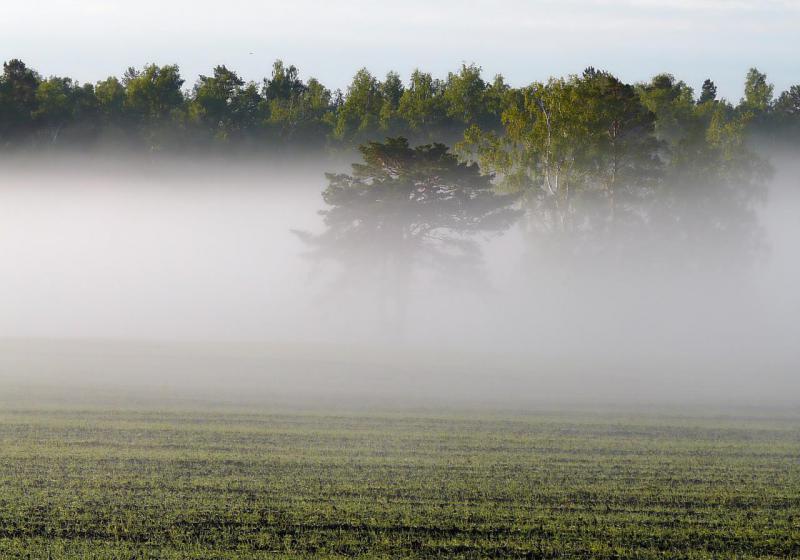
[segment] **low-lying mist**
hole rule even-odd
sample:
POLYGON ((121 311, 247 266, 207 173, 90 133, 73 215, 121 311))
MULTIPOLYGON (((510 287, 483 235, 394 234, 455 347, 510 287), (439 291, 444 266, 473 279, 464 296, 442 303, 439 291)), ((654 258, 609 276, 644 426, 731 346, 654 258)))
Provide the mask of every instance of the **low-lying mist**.
MULTIPOLYGON (((800 166, 789 158, 776 157, 761 201, 744 213, 724 190, 704 201, 682 195, 666 206, 689 205, 694 211, 646 218, 647 229, 621 224, 597 236, 595 208, 588 201, 585 214, 570 214, 569 235, 553 225, 553 213, 533 211, 525 199, 516 199, 504 224, 450 234, 434 222, 422 244, 390 245, 386 223, 336 229, 333 219, 365 224, 358 202, 335 215, 320 195, 330 182, 324 172, 348 172, 353 155, 340 161, 168 160, 75 158, 39 164, 23 159, 3 160, 0 193, 0 382, 37 391, 125 390, 236 400, 297 398, 526 404, 569 401, 797 403, 800 392, 797 316, 800 302, 796 241, 800 238, 800 166)), ((399 217, 418 229, 423 219, 399 217)))

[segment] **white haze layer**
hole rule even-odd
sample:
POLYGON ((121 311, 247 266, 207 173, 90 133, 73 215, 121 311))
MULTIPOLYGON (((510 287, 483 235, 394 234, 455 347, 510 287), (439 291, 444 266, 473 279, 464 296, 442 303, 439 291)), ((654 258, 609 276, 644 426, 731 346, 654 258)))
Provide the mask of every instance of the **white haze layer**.
POLYGON ((373 298, 356 294, 345 297, 330 289, 338 274, 334 267, 314 266, 304 256, 308 249, 291 230, 321 231, 323 171, 347 169, 343 162, 304 162, 91 160, 87 159, 39 163, 23 159, 3 161, 0 199, 0 382, 6 386, 63 388, 120 387, 179 396, 209 396, 234 400, 298 398, 507 403, 580 401, 800 403, 800 352, 798 348, 800 203, 797 162, 775 160, 777 173, 760 213, 765 249, 741 276, 707 270, 687 275, 679 262, 665 264, 656 278, 596 263, 577 280, 574 271, 553 261, 535 268, 523 265, 529 240, 517 226, 500 237, 481 238, 489 284, 481 291, 459 290, 428 278, 412 287, 403 330, 385 328, 373 298))

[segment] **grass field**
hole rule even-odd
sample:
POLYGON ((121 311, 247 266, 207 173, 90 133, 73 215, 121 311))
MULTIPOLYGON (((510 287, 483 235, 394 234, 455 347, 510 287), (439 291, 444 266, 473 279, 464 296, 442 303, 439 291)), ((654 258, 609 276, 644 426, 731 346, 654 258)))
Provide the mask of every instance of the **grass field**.
POLYGON ((650 412, 645 415, 604 412, 479 413, 299 412, 176 411, 34 408, 7 405, 0 408, 0 558, 61 559, 243 559, 293 557, 618 558, 800 558, 800 416, 788 412, 741 417, 650 412))

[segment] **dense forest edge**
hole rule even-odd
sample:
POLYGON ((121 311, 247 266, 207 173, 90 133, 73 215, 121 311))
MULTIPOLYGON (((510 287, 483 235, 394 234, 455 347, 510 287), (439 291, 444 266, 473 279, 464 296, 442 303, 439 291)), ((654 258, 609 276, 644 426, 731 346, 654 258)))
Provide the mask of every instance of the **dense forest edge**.
POLYGON ((729 149, 741 143, 796 147, 800 142, 800 84, 776 95, 766 75, 753 68, 746 74, 743 98, 736 104, 718 97, 714 81, 706 80, 699 93, 670 74, 659 74, 646 83, 627 84, 608 73, 589 68, 582 73, 516 88, 509 86, 501 75, 485 80, 478 65, 465 64, 442 80, 416 69, 406 83, 393 71, 382 80, 361 68, 345 91, 329 89, 313 77, 303 82, 296 67, 276 60, 270 76, 259 82, 246 82, 234 71, 220 65, 188 86, 177 65, 147 65, 95 83, 80 83, 68 77, 44 77, 19 59, 5 61, 0 82, 0 150, 7 152, 23 149, 121 149, 151 152, 231 151, 261 153, 279 152, 289 149, 345 151, 369 141, 401 136, 416 144, 439 142, 456 146, 460 157, 478 160, 515 181, 524 180, 526 150, 544 137, 552 150, 560 143, 591 142, 599 132, 613 143, 634 138, 650 150, 660 141, 659 157, 673 159, 695 150, 716 146, 729 149))

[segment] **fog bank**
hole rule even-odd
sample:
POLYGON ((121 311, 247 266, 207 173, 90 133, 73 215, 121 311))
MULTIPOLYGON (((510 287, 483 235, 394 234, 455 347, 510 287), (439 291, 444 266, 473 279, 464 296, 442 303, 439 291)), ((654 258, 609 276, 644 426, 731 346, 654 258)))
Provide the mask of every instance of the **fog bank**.
POLYGON ((413 268, 402 299, 386 305, 376 261, 357 271, 340 264, 308 259, 309 247, 295 231, 322 233, 324 172, 346 170, 346 161, 63 160, 44 165, 18 160, 3 161, 0 201, 0 384, 28 387, 103 387, 230 399, 321 398, 510 403, 576 401, 797 403, 800 392, 797 314, 800 310, 796 243, 800 236, 799 164, 786 158, 774 160, 776 172, 752 229, 758 250, 752 251, 739 240, 724 246, 726 235, 675 245, 624 238, 620 250, 583 244, 579 250, 538 233, 525 219, 498 235, 479 234, 480 272, 474 279, 455 269, 413 268), (722 267, 719 257, 723 251, 733 251, 722 267))

